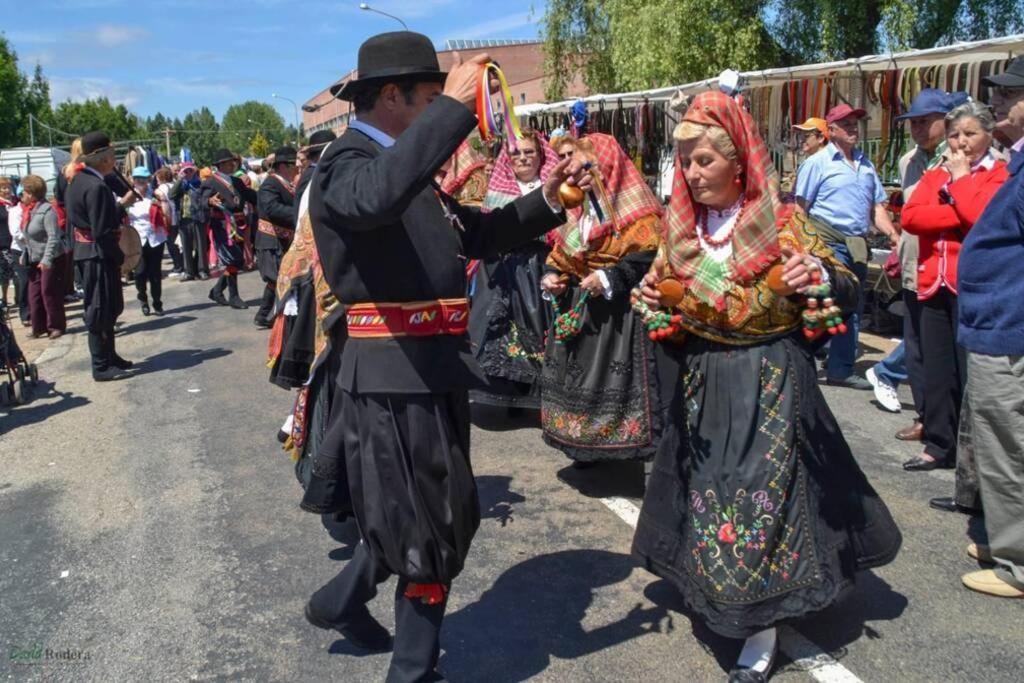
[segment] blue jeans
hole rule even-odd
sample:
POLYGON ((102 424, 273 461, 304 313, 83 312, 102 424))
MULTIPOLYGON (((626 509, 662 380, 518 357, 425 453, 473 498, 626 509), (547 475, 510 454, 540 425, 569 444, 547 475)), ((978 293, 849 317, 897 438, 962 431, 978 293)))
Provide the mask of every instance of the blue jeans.
POLYGON ((905 342, 901 340, 898 346, 885 358, 874 366, 875 375, 881 380, 889 383, 896 387, 902 382, 907 381, 908 375, 905 359, 906 351, 905 342))
POLYGON ((845 379, 854 374, 854 365, 858 348, 859 322, 864 306, 864 284, 867 274, 867 264, 854 264, 851 256, 845 244, 829 243, 837 259, 856 275, 860 285, 857 305, 854 312, 846 322, 848 330, 845 334, 836 335, 831 338, 828 357, 826 363, 826 376, 831 379, 838 380, 845 379))

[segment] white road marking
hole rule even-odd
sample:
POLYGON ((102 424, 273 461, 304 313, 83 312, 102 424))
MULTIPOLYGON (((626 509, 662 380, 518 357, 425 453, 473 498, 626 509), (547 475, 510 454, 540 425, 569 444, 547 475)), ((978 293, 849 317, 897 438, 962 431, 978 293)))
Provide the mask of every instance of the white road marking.
MULTIPOLYGON (((815 644, 790 626, 781 626, 780 630, 780 648, 793 662, 796 668, 805 672, 821 683, 863 683, 859 678, 815 644)), ((640 509, 631 501, 621 497, 606 497, 599 500, 634 530, 637 526, 640 509)))

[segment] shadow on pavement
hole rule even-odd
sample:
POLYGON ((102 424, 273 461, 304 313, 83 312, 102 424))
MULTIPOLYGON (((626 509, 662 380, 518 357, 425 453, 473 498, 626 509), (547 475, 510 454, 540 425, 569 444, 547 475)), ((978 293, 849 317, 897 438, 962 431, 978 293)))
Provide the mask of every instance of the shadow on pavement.
POLYGON ((558 471, 557 477, 583 495, 592 498, 602 498, 616 496, 631 498, 642 498, 644 494, 644 470, 642 461, 607 461, 597 463, 585 469, 578 469, 570 465, 558 471))
POLYGON ((0 413, 4 416, 0 424, 0 435, 16 428, 43 422, 56 415, 91 403, 88 398, 69 393, 56 391, 54 383, 40 380, 39 384, 34 387, 29 386, 28 402, 20 406, 9 406, 0 408, 0 413), (41 404, 40 401, 55 398, 59 400, 41 404))
MULTIPOLYGON (((545 672, 552 658, 575 659, 606 649, 645 634, 672 630, 672 620, 665 608, 657 606, 643 607, 639 602, 613 622, 587 631, 581 624, 593 600, 595 589, 623 582, 636 567, 630 556, 605 551, 580 549, 557 552, 531 558, 504 572, 479 600, 445 617, 442 639, 446 649, 438 667, 452 680, 502 683, 525 680, 545 672)), ((606 607, 601 615, 609 615, 606 607)))
POLYGON ((335 514, 321 514, 321 523, 332 539, 343 545, 330 551, 327 556, 333 561, 343 561, 351 559, 360 540, 358 528, 354 517, 349 517, 343 522, 336 521, 335 514))
POLYGON ((163 316, 152 317, 146 321, 141 323, 130 325, 125 329, 125 333, 147 332, 165 329, 175 325, 195 320, 194 316, 168 314, 163 316))
POLYGON ((138 376, 166 370, 179 370, 194 367, 204 362, 229 355, 233 352, 223 348, 213 349, 179 349, 166 351, 150 357, 135 366, 133 375, 138 376))
POLYGON ((511 491, 509 487, 512 478, 507 476, 494 476, 488 475, 476 477, 482 519, 495 519, 500 521, 501 526, 505 527, 508 523, 514 521, 513 515, 514 511, 513 504, 525 502, 526 498, 519 493, 511 491))
POLYGON ((198 311, 219 306, 214 302, 207 299, 205 293, 203 296, 204 300, 184 306, 176 307, 168 313, 180 314, 194 311, 198 311))
POLYGON ((471 403, 471 421, 474 426, 489 431, 509 431, 526 428, 540 428, 540 414, 538 410, 518 408, 511 409, 502 407, 489 406, 476 403, 471 403))

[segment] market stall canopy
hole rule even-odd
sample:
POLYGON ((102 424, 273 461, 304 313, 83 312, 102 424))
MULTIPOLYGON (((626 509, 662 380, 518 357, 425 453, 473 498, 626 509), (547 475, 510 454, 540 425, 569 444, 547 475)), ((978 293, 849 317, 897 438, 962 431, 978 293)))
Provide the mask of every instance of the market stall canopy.
MULTIPOLYGON (((844 72, 859 72, 864 73, 931 66, 1010 59, 1024 52, 1024 33, 994 39, 958 43, 946 46, 886 54, 866 56, 831 62, 754 71, 741 72, 741 82, 745 88, 777 85, 796 80, 820 78, 844 72)), ((686 84, 653 89, 611 94, 596 94, 581 99, 589 105, 600 102, 622 104, 629 107, 645 101, 667 101, 678 92, 689 95, 717 87, 718 76, 686 84)), ((566 100, 545 104, 533 104, 516 107, 516 116, 567 112, 576 100, 566 100)))

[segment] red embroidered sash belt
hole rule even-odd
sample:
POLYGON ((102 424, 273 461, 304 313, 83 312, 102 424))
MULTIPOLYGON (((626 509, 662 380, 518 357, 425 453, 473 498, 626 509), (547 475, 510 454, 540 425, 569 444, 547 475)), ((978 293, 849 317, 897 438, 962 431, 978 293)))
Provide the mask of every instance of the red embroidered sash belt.
POLYGON ((367 303, 352 305, 347 311, 348 336, 352 338, 392 338, 409 336, 464 335, 468 330, 469 307, 467 298, 401 303, 367 303))
MULTIPOLYGON (((94 243, 94 241, 91 228, 79 227, 75 227, 73 231, 74 239, 76 242, 89 243, 94 243)), ((121 229, 117 229, 112 232, 113 237, 118 240, 120 239, 121 229)))
POLYGON ((281 240, 292 240, 295 230, 278 226, 264 219, 259 219, 258 224, 258 230, 262 233, 281 240))

